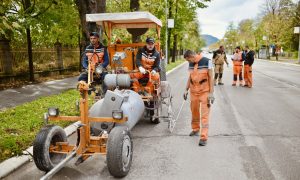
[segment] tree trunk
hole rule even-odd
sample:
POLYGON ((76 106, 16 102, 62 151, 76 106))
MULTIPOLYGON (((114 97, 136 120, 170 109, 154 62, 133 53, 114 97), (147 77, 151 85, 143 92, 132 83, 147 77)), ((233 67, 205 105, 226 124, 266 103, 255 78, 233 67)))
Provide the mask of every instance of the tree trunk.
MULTIPOLYGON (((177 33, 175 29, 174 30, 175 32, 173 36, 174 40, 173 38, 173 47, 172 58, 172 62, 175 62, 176 60, 177 44, 177 33)), ((175 26, 177 22, 177 18, 178 4, 178 0, 176 0, 175 14, 175 18, 174 22, 175 20, 175 26)))
MULTIPOLYGON (((81 37, 79 34, 80 41, 79 45, 80 51, 80 56, 84 51, 86 47, 89 43, 89 33, 92 32, 99 32, 101 27, 96 25, 96 23, 87 23, 86 20, 86 14, 101 13, 105 13, 106 11, 106 0, 75 0, 76 5, 79 12, 80 19, 81 25, 79 28, 81 28, 81 37)), ((80 66, 79 68, 81 72, 81 57, 79 62, 80 66)), ((103 37, 101 32, 100 37, 100 41, 102 41, 103 37)))
POLYGON ((139 11, 140 7, 139 0, 130 0, 130 10, 133 11, 139 11))
POLYGON ((176 60, 177 45, 177 34, 175 34, 174 37, 173 45, 172 58, 172 62, 175 62, 176 60))
POLYGON ((78 9, 81 23, 81 31, 82 35, 81 40, 82 47, 85 48, 89 43, 89 33, 92 32, 99 32, 99 27, 94 22, 92 23, 87 23, 86 20, 86 14, 103 13, 105 13, 106 9, 106 0, 76 0, 76 4, 78 9))
POLYGON ((12 54, 10 46, 10 40, 9 40, 6 38, 0 38, 0 54, 3 54, 3 59, 0 59, 1 62, 3 66, 1 67, 4 69, 2 69, 5 74, 11 74, 13 73, 12 66, 13 66, 12 63, 12 54))
MULTIPOLYGON (((34 76, 33 60, 32 53, 32 47, 31 34, 30 25, 27 25, 26 29, 27 43, 28 56, 29 64, 29 69, 30 81, 35 81, 34 76)), ((25 0, 25 2, 24 7, 25 11, 31 7, 31 3, 30 0, 25 0)))
MULTIPOLYGON (((141 41, 141 36, 147 32, 149 30, 144 28, 142 29, 138 28, 134 28, 132 29, 127 29, 127 30, 132 36, 132 43, 142 42, 141 41)), ((130 0, 130 9, 132 12, 137 11, 141 10, 140 9, 140 7, 139 0, 130 0)))
POLYGON ((31 82, 35 81, 34 76, 33 60, 32 53, 32 47, 31 34, 30 27, 28 27, 27 29, 26 27, 27 42, 28 56, 29 60, 28 58, 29 62, 29 67, 30 81, 33 81, 31 82))

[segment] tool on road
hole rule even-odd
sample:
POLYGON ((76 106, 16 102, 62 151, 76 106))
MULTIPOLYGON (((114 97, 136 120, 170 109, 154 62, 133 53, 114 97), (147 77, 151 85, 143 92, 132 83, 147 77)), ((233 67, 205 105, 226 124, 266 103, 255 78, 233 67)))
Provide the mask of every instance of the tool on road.
POLYGON ((187 100, 184 100, 181 105, 178 113, 176 117, 172 122, 173 123, 172 126, 172 130, 170 130, 172 133, 175 126, 181 112, 183 108, 186 101, 187 100))

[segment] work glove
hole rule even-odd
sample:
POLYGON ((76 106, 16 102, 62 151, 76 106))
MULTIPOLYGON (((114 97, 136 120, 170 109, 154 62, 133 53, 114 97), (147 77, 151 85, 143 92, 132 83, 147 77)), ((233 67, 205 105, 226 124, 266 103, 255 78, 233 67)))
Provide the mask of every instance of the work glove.
POLYGON ((188 90, 186 90, 183 95, 184 100, 187 100, 188 92, 188 90))
POLYGON ((208 104, 210 105, 214 103, 215 99, 214 95, 212 94, 214 93, 210 93, 208 96, 208 104))
POLYGON ((155 75, 157 72, 154 70, 152 70, 151 73, 153 75, 155 75))
POLYGON ((146 74, 146 70, 141 66, 140 65, 139 70, 142 74, 146 74))

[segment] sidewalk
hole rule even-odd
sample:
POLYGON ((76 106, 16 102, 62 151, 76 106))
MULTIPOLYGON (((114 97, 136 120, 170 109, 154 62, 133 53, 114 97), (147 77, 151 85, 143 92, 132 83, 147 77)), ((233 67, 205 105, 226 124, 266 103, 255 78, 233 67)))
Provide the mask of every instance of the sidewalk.
POLYGON ((298 62, 300 62, 296 59, 291 59, 283 58, 279 58, 278 62, 275 57, 271 57, 271 59, 261 59, 257 58, 258 60, 262 60, 271 62, 280 63, 289 64, 300 65, 298 62))
POLYGON ((50 81, 38 84, 28 85, 26 85, 20 88, 12 89, 8 89, 0 91, 0 96, 1 102, 0 107, 0 111, 4 110, 7 108, 14 107, 21 104, 32 101, 39 98, 40 97, 47 96, 55 94, 58 94, 66 90, 76 88, 77 80, 77 76, 73 77, 59 80, 50 81))

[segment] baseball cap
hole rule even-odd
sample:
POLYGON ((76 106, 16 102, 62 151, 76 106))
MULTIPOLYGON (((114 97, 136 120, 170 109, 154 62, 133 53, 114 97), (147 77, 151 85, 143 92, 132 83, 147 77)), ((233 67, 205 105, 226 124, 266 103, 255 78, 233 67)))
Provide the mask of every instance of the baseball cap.
POLYGON ((150 37, 149 36, 146 40, 146 43, 155 43, 155 42, 154 38, 150 37))

